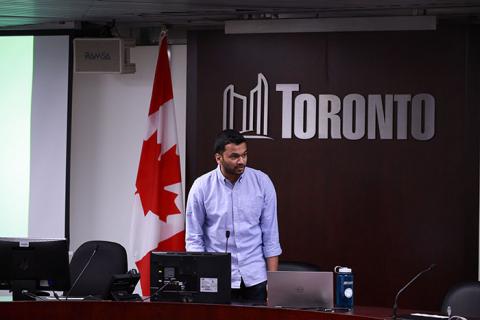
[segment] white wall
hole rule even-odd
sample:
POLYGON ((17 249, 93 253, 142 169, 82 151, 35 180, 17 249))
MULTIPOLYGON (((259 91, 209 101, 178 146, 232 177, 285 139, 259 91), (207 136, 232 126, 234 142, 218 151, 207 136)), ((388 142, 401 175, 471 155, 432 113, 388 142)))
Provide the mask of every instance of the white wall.
POLYGON ((35 38, 35 62, 32 93, 30 183, 29 216, 28 236, 34 238, 65 238, 65 177, 66 165, 65 158, 67 143, 68 69, 69 61, 69 36, 40 36, 35 38))
MULTIPOLYGON (((71 239, 70 250, 74 250, 84 242, 90 240, 107 240, 120 243, 128 250, 128 241, 135 188, 136 176, 142 143, 145 131, 158 50, 156 46, 132 48, 130 60, 136 64, 136 74, 73 74, 72 115, 70 205, 70 235, 71 239)), ((171 63, 177 119, 177 126, 182 164, 182 177, 184 177, 186 100, 186 45, 171 45, 171 63)))

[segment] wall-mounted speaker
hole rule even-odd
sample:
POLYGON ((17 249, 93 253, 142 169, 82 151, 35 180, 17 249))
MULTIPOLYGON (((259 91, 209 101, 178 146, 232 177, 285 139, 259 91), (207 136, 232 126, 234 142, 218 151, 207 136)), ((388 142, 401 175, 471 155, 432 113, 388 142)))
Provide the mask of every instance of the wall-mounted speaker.
POLYGON ((78 38, 74 40, 74 71, 81 73, 135 73, 135 64, 130 63, 130 48, 135 46, 135 39, 108 38, 78 38))

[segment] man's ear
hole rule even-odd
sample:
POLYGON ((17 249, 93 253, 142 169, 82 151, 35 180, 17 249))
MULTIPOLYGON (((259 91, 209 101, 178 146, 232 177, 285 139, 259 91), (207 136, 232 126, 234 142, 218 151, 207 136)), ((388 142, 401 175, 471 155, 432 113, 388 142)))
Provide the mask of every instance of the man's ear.
POLYGON ((215 153, 215 159, 218 165, 219 163, 220 165, 220 160, 222 156, 220 153, 215 153))

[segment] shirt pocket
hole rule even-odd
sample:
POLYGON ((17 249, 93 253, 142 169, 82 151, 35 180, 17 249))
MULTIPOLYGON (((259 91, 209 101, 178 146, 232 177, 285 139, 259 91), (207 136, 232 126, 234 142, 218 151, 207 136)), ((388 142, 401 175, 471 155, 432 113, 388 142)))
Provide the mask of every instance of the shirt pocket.
POLYGON ((207 201, 204 203, 206 215, 205 213, 205 222, 204 222, 207 227, 219 227, 225 225, 224 220, 228 213, 228 203, 220 199, 216 199, 212 201, 207 201))
POLYGON ((242 216, 246 222, 252 225, 259 225, 263 207, 263 203, 264 203, 262 195, 255 195, 250 197, 242 199, 244 200, 240 202, 240 207, 242 211, 242 216))

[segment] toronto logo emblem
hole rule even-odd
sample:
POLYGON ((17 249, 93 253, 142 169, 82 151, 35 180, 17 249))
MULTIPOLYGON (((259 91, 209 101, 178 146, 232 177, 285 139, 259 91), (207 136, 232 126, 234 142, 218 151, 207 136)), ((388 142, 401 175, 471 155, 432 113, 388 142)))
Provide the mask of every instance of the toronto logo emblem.
POLYGON ((268 136, 268 93, 269 89, 267 80, 263 74, 259 72, 257 85, 250 91, 249 97, 237 93, 233 84, 228 85, 224 91, 223 96, 223 129, 236 129, 247 138, 268 139, 273 139, 268 136), (242 119, 241 128, 235 128, 234 124, 235 108, 241 108, 242 114, 242 119))
MULTIPOLYGON (((434 96, 428 93, 406 93, 368 94, 350 93, 342 97, 332 94, 315 94, 301 92, 299 83, 275 84, 275 92, 281 95, 281 106, 272 109, 275 113, 281 111, 281 139, 338 139, 357 140, 361 139, 376 140, 404 140, 411 139, 423 141, 432 139, 435 134, 435 119, 436 105, 434 96)), ((269 85, 267 79, 262 73, 258 73, 256 86, 250 92, 248 96, 236 92, 234 84, 230 84, 223 90, 223 129, 235 129, 241 132, 246 138, 255 139, 273 139, 269 134, 269 85)))

